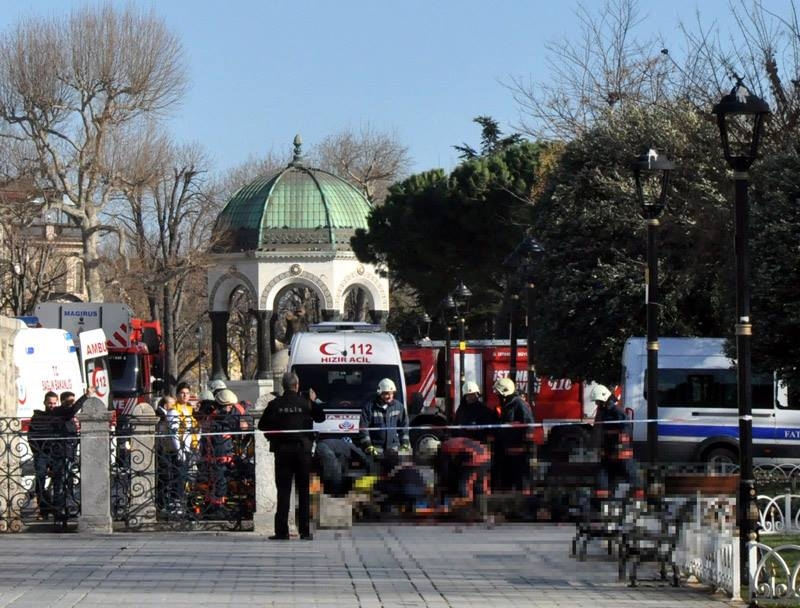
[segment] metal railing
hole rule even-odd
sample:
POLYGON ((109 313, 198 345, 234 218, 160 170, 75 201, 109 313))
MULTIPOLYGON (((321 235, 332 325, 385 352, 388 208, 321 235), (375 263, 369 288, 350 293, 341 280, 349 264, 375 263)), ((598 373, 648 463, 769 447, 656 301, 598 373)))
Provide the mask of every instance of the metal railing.
POLYGON ((38 431, 31 433, 18 418, 0 418, 0 531, 18 532, 26 526, 51 522, 57 529, 65 529, 70 521, 75 519, 80 512, 80 453, 77 435, 59 430, 60 420, 40 416, 38 431))
POLYGON ((169 436, 153 433, 149 425, 141 426, 128 422, 118 426, 111 436, 110 463, 112 519, 130 530, 165 527, 176 529, 247 529, 255 507, 255 466, 252 450, 252 432, 220 438, 218 433, 203 433, 186 448, 172 449, 169 436), (228 445, 229 449, 220 450, 215 438, 228 445))

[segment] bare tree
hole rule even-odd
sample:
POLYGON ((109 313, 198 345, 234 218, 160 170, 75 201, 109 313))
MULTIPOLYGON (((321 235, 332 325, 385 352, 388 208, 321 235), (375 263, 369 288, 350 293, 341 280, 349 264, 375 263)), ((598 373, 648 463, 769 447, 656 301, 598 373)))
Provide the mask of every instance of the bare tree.
POLYGON ((101 300, 103 296, 98 249, 101 235, 115 228, 102 222, 101 213, 122 185, 121 176, 125 168, 116 163, 115 147, 124 137, 124 132, 144 120, 158 117, 182 98, 187 75, 179 41, 152 12, 139 12, 130 7, 120 11, 107 4, 97 8, 82 8, 61 19, 33 18, 24 20, 0 38, 0 119, 7 127, 0 131, 0 137, 16 138, 31 143, 40 178, 46 187, 61 193, 65 201, 56 204, 62 212, 73 218, 81 230, 86 288, 90 299, 101 300))
POLYGON ((166 350, 166 371, 168 384, 171 388, 198 362, 194 347, 196 329, 201 325, 205 307, 205 273, 209 264, 208 252, 213 242, 212 228, 214 219, 219 211, 218 199, 210 189, 205 178, 208 161, 197 146, 176 146, 152 133, 125 147, 128 153, 126 174, 121 176, 124 197, 113 204, 115 215, 120 227, 122 257, 118 266, 123 271, 111 281, 127 301, 138 299, 146 302, 152 318, 161 320, 166 350))
POLYGON ((243 163, 227 171, 219 180, 215 188, 221 201, 225 203, 242 187, 261 177, 267 178, 287 166, 292 156, 288 153, 281 155, 271 151, 262 157, 251 157, 243 163))
POLYGON ((641 23, 637 0, 606 0, 598 13, 594 13, 595 4, 580 4, 575 13, 580 34, 579 40, 566 39, 546 44, 549 79, 536 82, 515 76, 508 85, 521 109, 522 117, 519 130, 535 137, 570 140, 607 114, 615 111, 622 105, 656 102, 661 97, 671 64, 659 50, 664 46, 657 40, 644 44, 635 37, 636 29, 641 23))
POLYGON ((346 130, 328 137, 317 147, 314 157, 320 168, 328 170, 354 183, 371 203, 381 203, 386 195, 388 186, 405 175, 410 165, 410 160, 407 147, 401 144, 394 134, 377 131, 367 124, 357 132, 346 130))

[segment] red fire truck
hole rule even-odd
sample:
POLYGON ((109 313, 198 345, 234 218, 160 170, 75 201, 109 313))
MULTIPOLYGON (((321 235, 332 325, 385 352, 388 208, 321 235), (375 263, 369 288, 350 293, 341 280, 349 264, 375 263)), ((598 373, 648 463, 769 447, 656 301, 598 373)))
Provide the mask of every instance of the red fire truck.
POLYGON ((144 321, 135 317, 132 310, 126 304, 112 303, 79 303, 45 302, 37 305, 36 315, 43 326, 66 329, 76 336, 87 330, 101 328, 106 332, 112 398, 116 414, 128 414, 135 404, 142 402, 150 402, 157 390, 156 380, 163 377, 163 346, 159 321, 144 321))
MULTIPOLYGON (((587 390, 582 381, 565 378, 559 379, 542 376, 536 379, 534 417, 537 425, 533 438, 539 446, 552 451, 567 451, 588 445, 595 408, 584 398, 587 390)), ((400 347, 406 382, 407 395, 406 399, 413 426, 420 407, 425 407, 424 416, 434 405, 444 412, 443 404, 448 388, 444 381, 446 368, 445 345, 444 341, 424 341, 413 345, 400 347)), ((511 367, 511 348, 508 340, 467 340, 464 356, 465 380, 476 382, 488 407, 499 408, 500 404, 491 387, 498 378, 509 376, 511 367)), ((450 395, 455 411, 458 407, 460 395, 460 357, 457 343, 450 346, 450 395)), ((526 342, 520 341, 517 349, 516 382, 519 393, 524 397, 527 393, 528 373, 526 342)))

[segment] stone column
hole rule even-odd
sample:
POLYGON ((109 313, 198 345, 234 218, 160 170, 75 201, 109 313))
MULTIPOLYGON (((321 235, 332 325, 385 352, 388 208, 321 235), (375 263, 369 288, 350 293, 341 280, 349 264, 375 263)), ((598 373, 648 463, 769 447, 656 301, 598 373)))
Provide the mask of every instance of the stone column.
POLYGON ((210 314, 212 329, 212 360, 211 379, 217 379, 228 380, 228 367, 227 325, 229 317, 229 312, 225 311, 212 311, 210 314))
POLYGON ((79 415, 80 425, 81 497, 81 513, 78 520, 78 532, 86 534, 107 534, 113 532, 110 505, 111 486, 110 473, 110 434, 109 425, 112 414, 101 400, 92 396, 85 402, 79 415))
POLYGON ((128 516, 129 527, 135 528, 156 523, 156 503, 155 505, 157 460, 155 432, 158 419, 152 407, 146 403, 139 403, 133 409, 131 416, 131 424, 133 431, 130 441, 130 498, 128 516))
MULTIPOLYGON (((253 516, 254 534, 269 535, 274 534, 274 520, 277 501, 277 494, 275 485, 274 462, 274 456, 269 450, 269 442, 257 428, 254 431, 254 454, 256 466, 255 494, 256 506, 253 516)), ((264 398, 259 400, 252 410, 254 422, 256 428, 268 400, 264 398)))
POLYGON ((253 311, 257 321, 257 341, 258 361, 256 379, 260 380, 272 378, 271 363, 271 343, 270 320, 272 316, 272 311, 268 310, 253 311))

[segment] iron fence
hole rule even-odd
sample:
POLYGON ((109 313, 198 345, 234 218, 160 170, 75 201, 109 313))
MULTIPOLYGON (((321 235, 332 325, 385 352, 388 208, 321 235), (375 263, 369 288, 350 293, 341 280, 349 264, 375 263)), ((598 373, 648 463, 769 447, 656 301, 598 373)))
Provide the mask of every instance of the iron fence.
POLYGON ((170 445, 170 436, 152 433, 152 425, 144 429, 129 421, 122 421, 111 435, 110 464, 112 519, 130 530, 165 527, 176 529, 248 529, 255 509, 255 470, 252 433, 243 433, 230 438, 230 450, 213 452, 211 442, 216 433, 201 433, 196 442, 187 442, 187 447, 175 449, 170 445))
POLYGON ((27 526, 39 524, 51 524, 57 529, 66 529, 70 521, 75 520, 80 512, 80 452, 77 433, 73 432, 64 433, 62 420, 42 415, 37 418, 37 425, 33 431, 18 418, 0 418, 0 531, 19 532, 27 526))

